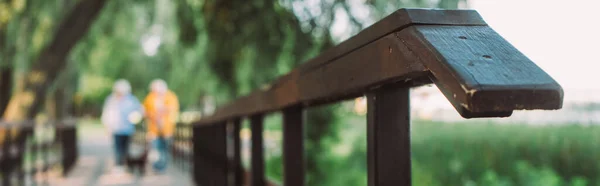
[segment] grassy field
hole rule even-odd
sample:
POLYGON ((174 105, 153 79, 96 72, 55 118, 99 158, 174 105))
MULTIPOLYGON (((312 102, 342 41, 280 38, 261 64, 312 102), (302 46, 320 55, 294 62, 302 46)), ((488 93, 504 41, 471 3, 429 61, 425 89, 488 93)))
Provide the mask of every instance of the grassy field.
POLYGON ((600 148, 597 143, 600 139, 600 127, 596 126, 569 125, 551 126, 534 126, 518 124, 510 124, 444 123, 421 121, 413 122, 412 138, 412 147, 414 178, 414 183, 427 182, 431 185, 541 185, 549 186, 570 185, 599 185, 600 165, 598 158, 600 154, 600 148))
MULTIPOLYGON (((448 123, 425 121, 413 121, 411 130, 413 182, 416 186, 456 185, 465 186, 571 186, 600 185, 600 162, 598 158, 600 154, 600 147, 597 143, 600 139, 600 126, 584 126, 575 124, 555 126, 535 126, 519 124, 470 123, 448 123)), ((322 156, 328 164, 322 167, 332 174, 327 176, 328 180, 320 181, 325 185, 366 185, 366 131, 363 118, 358 117, 349 119, 351 124, 343 125, 339 144, 332 146, 330 152, 322 156)), ((270 177, 276 180, 281 180, 281 157, 271 156, 267 161, 267 170, 270 177)))

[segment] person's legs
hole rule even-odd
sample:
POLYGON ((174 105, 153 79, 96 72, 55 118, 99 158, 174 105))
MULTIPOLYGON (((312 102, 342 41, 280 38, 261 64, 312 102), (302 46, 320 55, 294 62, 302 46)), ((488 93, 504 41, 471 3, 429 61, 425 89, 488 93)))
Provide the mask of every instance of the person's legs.
POLYGON ((169 153, 171 139, 169 138, 164 138, 163 140, 163 144, 161 152, 162 160, 163 160, 164 168, 168 167, 166 166, 168 165, 170 152, 169 153))
POLYGON ((115 162, 117 166, 121 166, 125 164, 125 160, 128 153, 130 140, 130 136, 128 135, 114 135, 115 147, 115 152, 116 154, 115 159, 116 157, 115 162))
POLYGON ((124 135, 122 136, 123 140, 123 158, 122 158, 125 163, 126 159, 129 155, 129 149, 131 141, 131 136, 129 135, 124 135))
POLYGON ((124 143, 123 141, 124 139, 122 135, 113 135, 115 151, 115 165, 118 166, 122 166, 124 163, 124 156, 125 154, 123 145, 124 143))
POLYGON ((158 151, 158 158, 155 163, 154 161, 153 168, 158 171, 162 171, 167 168, 168 158, 168 147, 169 139, 161 138, 157 138, 153 140, 153 144, 154 148, 158 151))

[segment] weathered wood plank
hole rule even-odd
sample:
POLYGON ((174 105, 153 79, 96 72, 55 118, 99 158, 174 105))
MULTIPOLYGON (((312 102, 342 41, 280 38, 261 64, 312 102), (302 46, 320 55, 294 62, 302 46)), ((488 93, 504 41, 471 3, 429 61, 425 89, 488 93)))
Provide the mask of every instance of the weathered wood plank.
MULTIPOLYGON (((226 106, 219 108, 215 114, 209 118, 206 118, 200 123, 207 124, 235 116, 245 116, 263 112, 276 110, 308 100, 317 104, 323 100, 333 100, 342 96, 337 95, 333 95, 323 98, 306 97, 300 98, 301 93, 298 91, 305 88, 299 87, 297 80, 304 74, 319 70, 323 66, 332 63, 342 63, 343 61, 338 59, 348 54, 355 51, 392 33, 413 25, 429 24, 444 25, 487 25, 478 13, 472 10, 450 10, 428 9, 400 9, 385 18, 362 31, 355 36, 324 52, 320 55, 302 65, 286 75, 278 79, 268 90, 256 91, 231 103, 226 106), (250 107, 242 107, 245 105, 253 105, 250 107)), ((352 94, 344 94, 344 96, 349 96, 352 94)))
POLYGON ((463 117, 496 117, 507 116, 517 109, 559 109, 562 105, 562 88, 549 76, 490 28, 485 23, 475 11, 459 10, 421 10, 403 9, 398 11, 346 41, 304 64, 281 78, 267 89, 254 92, 218 109, 214 115, 202 119, 199 124, 210 124, 232 118, 276 111, 294 105, 312 106, 359 96, 376 87, 398 81, 406 81, 416 86, 434 81, 463 117))
POLYGON ((368 164, 368 186, 394 186, 398 185, 407 186, 411 186, 411 169, 410 146, 410 115, 409 86, 403 85, 395 85, 397 86, 386 87, 378 89, 367 95, 368 106, 367 121, 367 146, 368 150, 367 154, 368 164))
POLYGON ((531 109, 558 109, 562 107, 563 91, 559 84, 529 59, 489 27, 485 26, 437 26, 424 25, 410 27, 400 32, 400 37, 403 41, 421 60, 431 72, 435 83, 451 102, 463 117, 509 116, 512 110, 531 109))
POLYGON ((209 118, 204 118, 199 122, 208 124, 234 116, 242 116, 277 110, 296 104, 312 105, 359 96, 371 87, 387 83, 401 80, 425 78, 426 82, 421 81, 417 84, 431 83, 427 80, 429 72, 405 46, 400 43, 398 38, 393 35, 389 35, 347 55, 337 59, 336 62, 325 65, 318 69, 300 74, 298 70, 294 70, 288 75, 286 80, 267 90, 255 92, 246 97, 240 98, 230 105, 224 107, 209 118))
POLYGON ((452 10, 430 9, 399 9, 388 16, 362 31, 358 34, 332 48, 327 50, 298 68, 302 72, 310 71, 338 58, 376 40, 392 33, 413 25, 487 25, 485 22, 477 12, 473 10, 452 10))

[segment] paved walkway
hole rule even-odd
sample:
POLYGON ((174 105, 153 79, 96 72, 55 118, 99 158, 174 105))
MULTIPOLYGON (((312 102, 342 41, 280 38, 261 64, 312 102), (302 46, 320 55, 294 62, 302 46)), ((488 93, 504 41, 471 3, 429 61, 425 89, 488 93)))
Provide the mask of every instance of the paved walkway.
POLYGON ((95 124, 84 124, 77 127, 79 131, 78 135, 79 139, 80 157, 77 163, 68 176, 64 178, 57 176, 53 176, 50 181, 50 185, 72 185, 103 186, 133 186, 137 185, 162 186, 182 186, 193 185, 189 172, 184 172, 172 165, 164 174, 154 174, 149 168, 146 172, 146 175, 142 176, 126 174, 127 175, 116 175, 109 172, 114 165, 113 154, 111 146, 111 141, 103 129, 95 124))

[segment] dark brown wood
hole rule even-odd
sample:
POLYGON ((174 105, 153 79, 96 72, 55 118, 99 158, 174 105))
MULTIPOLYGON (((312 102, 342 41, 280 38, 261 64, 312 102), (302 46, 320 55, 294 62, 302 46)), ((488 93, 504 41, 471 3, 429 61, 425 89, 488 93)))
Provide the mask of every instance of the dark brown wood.
MULTIPOLYGON (((416 9, 400 9, 382 20, 365 29, 355 36, 328 50, 294 70, 288 74, 280 78, 267 90, 255 92, 244 98, 237 100, 218 110, 215 115, 208 118, 203 119, 202 123, 207 124, 235 116, 242 116, 281 109, 298 103, 311 102, 318 103, 323 100, 329 100, 339 98, 353 97, 348 95, 350 90, 365 89, 365 87, 359 86, 352 86, 347 90, 342 91, 344 95, 337 95, 333 93, 318 97, 308 96, 299 91, 307 89, 298 83, 298 79, 302 79, 305 74, 319 71, 326 68, 326 65, 332 63, 345 63, 345 60, 338 59, 396 31, 403 29, 412 25, 430 24, 453 25, 487 25, 476 11, 468 10, 438 10, 416 9)), ((373 60, 368 61, 363 61, 362 66, 367 66, 372 64, 373 60)), ((309 82, 303 84, 315 84, 320 82, 309 82)), ((360 81, 361 76, 352 78, 360 81)), ((335 72, 334 74, 343 74, 347 72, 335 72)), ((373 53, 369 53, 369 57, 374 57, 373 53)), ((385 51, 380 51, 374 54, 379 54, 385 51)))
POLYGON ((213 181, 211 185, 218 186, 228 185, 228 172, 229 172, 227 164, 227 140, 226 125, 222 124, 223 125, 211 126, 211 127, 214 134, 212 150, 213 154, 217 157, 216 160, 212 162, 213 166, 213 174, 210 179, 213 181))
POLYGON ((315 71, 301 74, 296 70, 291 72, 290 76, 285 78, 291 78, 268 90, 255 92, 249 96, 238 99, 233 104, 239 107, 226 106, 212 117, 203 119, 200 123, 205 123, 209 121, 218 121, 222 118, 226 118, 232 115, 243 116, 250 113, 278 110, 293 104, 302 104, 309 106, 359 96, 372 87, 396 81, 409 79, 418 80, 427 79, 426 83, 419 80, 417 84, 431 83, 428 79, 429 73, 413 54, 400 43, 397 37, 391 35, 380 39, 371 44, 338 59, 334 63, 330 63, 315 71))
POLYGON ((228 176, 226 140, 226 125, 222 124, 215 124, 217 125, 204 126, 196 125, 194 128, 194 164, 193 171, 194 179, 198 185, 213 186, 220 186, 227 185, 228 176))
POLYGON ((56 130, 58 139, 61 144, 60 146, 62 153, 62 157, 61 163, 63 168, 62 172, 63 176, 67 176, 67 175, 74 166, 77 160, 78 156, 77 134, 77 130, 75 126, 69 123, 61 122, 59 126, 57 126, 56 130))
POLYGON ((256 91, 229 104, 219 108, 214 115, 202 119, 199 124, 212 124, 226 119, 276 111, 294 105, 312 106, 359 96, 376 87, 399 81, 405 81, 415 86, 430 83, 434 81, 463 117, 496 117, 509 116, 513 110, 528 109, 559 109, 562 105, 562 89, 553 79, 490 28, 485 23, 475 11, 461 10, 445 10, 401 9, 346 41, 311 60, 280 78, 267 89, 256 91))
POLYGON ((263 137, 263 114, 259 114, 250 117, 251 123, 251 132, 252 130, 251 138, 252 142, 251 153, 252 153, 251 158, 251 162, 252 186, 264 186, 265 184, 264 164, 265 164, 264 160, 263 137))
POLYGON ((204 164, 206 160, 203 156, 203 144, 205 143, 203 139, 205 137, 204 134, 203 126, 195 125, 193 128, 193 133, 192 138, 194 142, 193 145, 193 160, 194 158, 192 169, 193 179, 197 186, 198 185, 202 185, 206 184, 206 179, 204 179, 207 174, 208 174, 206 170, 207 169, 204 164))
POLYGON ((12 65, 8 64, 0 64, 0 114, 4 113, 9 103, 13 88, 13 70, 12 65))
POLYGON ((236 186, 241 186, 243 185, 244 175, 241 158, 241 140, 240 136, 241 126, 241 121, 238 117, 232 121, 232 137, 233 155, 232 159, 233 175, 233 185, 236 186))
POLYGON ((303 113, 302 107, 298 106, 294 106, 286 109, 283 112, 283 181, 283 185, 288 186, 303 186, 305 183, 305 164, 303 138, 304 134, 303 113))
POLYGON ((2 184, 3 185, 10 186, 11 184, 12 174, 11 176, 12 170, 14 165, 12 161, 11 149, 10 148, 12 145, 12 132, 11 128, 7 127, 5 128, 0 128, 2 129, 4 133, 3 137, 2 144, 0 151, 0 170, 1 174, 0 177, 2 184))
POLYGON ((383 19, 363 30, 358 34, 330 49, 322 53, 318 56, 310 60, 298 69, 302 72, 311 71, 324 65, 334 61, 336 59, 362 47, 385 36, 413 25, 488 25, 477 12, 473 10, 452 10, 430 9, 399 9, 383 19))
POLYGON ((563 92, 561 86, 540 68, 488 26, 444 26, 420 25, 405 29, 399 33, 399 38, 421 59, 423 63, 433 74, 432 79, 463 117, 467 118, 476 117, 487 117, 510 116, 513 110, 548 109, 558 109, 562 107, 563 92))
MULTIPOLYGON (((242 185, 247 186, 251 185, 251 179, 250 181, 251 176, 251 172, 247 170, 244 170, 243 175, 244 173, 244 184, 242 185)), ((274 182, 270 180, 266 180, 265 186, 280 186, 274 182)))
POLYGON ((406 186, 411 186, 411 169, 410 146, 410 115, 409 86, 403 85, 397 85, 390 87, 385 87, 378 89, 373 92, 368 94, 367 133, 367 144, 368 150, 367 154, 368 162, 368 186, 395 186, 399 185, 406 186))

